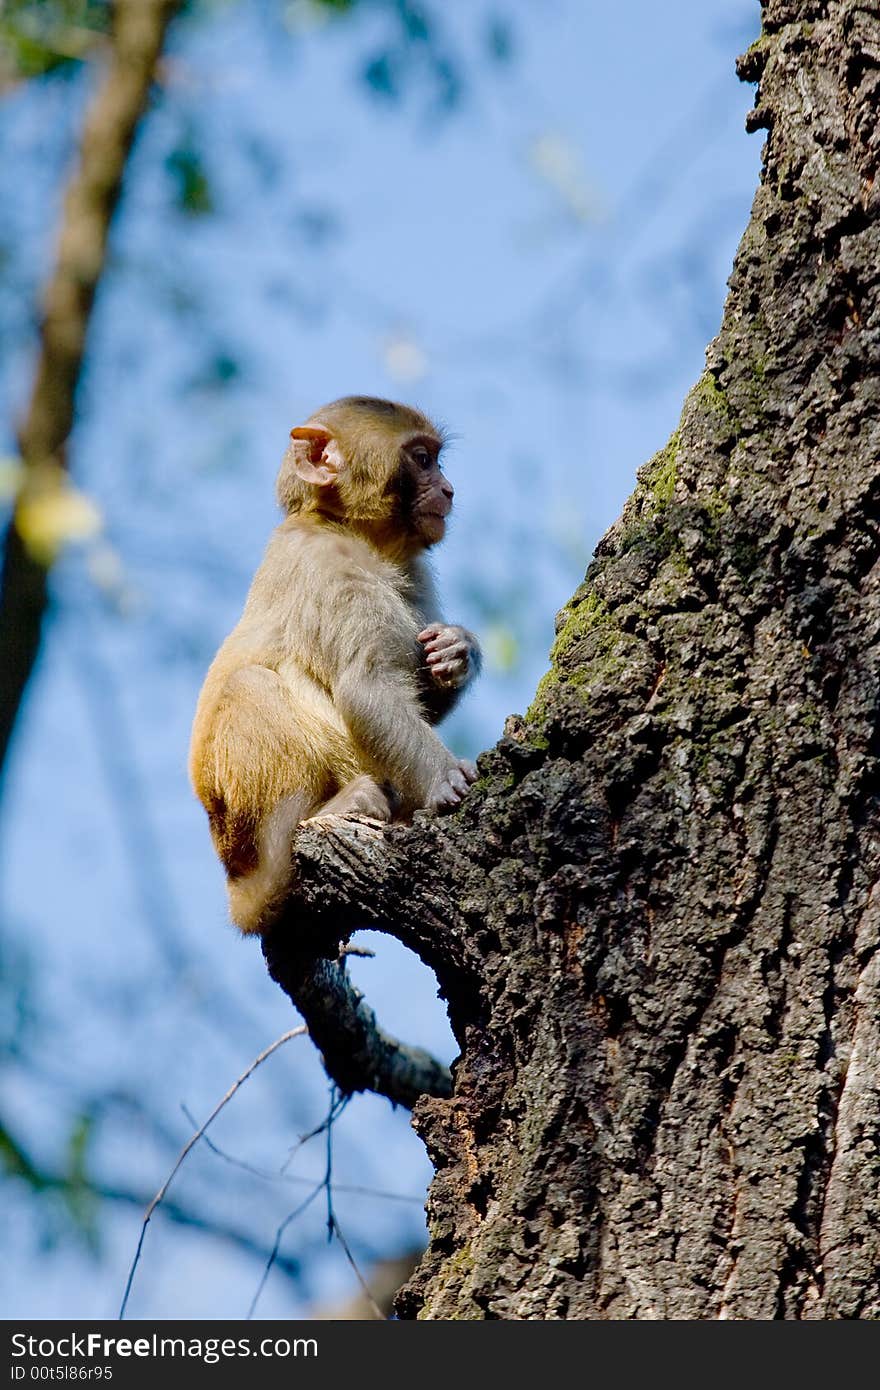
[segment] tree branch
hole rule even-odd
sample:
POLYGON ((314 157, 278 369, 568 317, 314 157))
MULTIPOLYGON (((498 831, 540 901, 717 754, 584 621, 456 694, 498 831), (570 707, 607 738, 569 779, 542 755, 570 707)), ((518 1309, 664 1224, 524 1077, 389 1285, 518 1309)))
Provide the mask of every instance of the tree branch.
MULTIPOLYGON (((455 977, 459 961, 453 934, 425 930, 422 910, 401 922, 399 904, 410 902, 414 868, 404 848, 409 839, 406 828, 386 829, 374 821, 336 818, 305 823, 296 841, 297 888, 285 914, 262 941, 268 970, 306 1020, 310 1036, 321 1051, 326 1072, 345 1094, 370 1089, 411 1110, 420 1095, 449 1096, 453 1088, 449 1070, 421 1048, 405 1045, 386 1033, 350 979, 339 946, 353 930, 368 926, 392 933, 436 970, 442 982, 455 977)), ((439 912, 433 925, 442 925, 439 912)))
POLYGON ((108 70, 88 112, 81 140, 79 164, 67 190, 55 264, 44 297, 39 356, 30 403, 19 431, 19 446, 26 473, 19 502, 5 535, 0 602, 0 630, 5 657, 0 678, 0 770, 4 765, 11 734, 39 648, 42 621, 48 602, 47 564, 29 551, 19 530, 20 506, 66 468, 65 448, 74 422, 75 396, 95 294, 105 262, 108 233, 137 126, 144 111, 169 23, 180 0, 115 0, 108 70))

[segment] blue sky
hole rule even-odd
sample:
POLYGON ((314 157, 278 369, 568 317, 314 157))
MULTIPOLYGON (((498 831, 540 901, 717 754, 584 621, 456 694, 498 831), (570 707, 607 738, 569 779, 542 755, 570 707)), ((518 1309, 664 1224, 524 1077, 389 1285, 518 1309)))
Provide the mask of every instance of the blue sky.
MULTIPOLYGON (((488 672, 447 735, 463 753, 491 745, 509 712, 524 709, 546 664, 555 613, 580 580, 587 557, 632 488, 637 467, 666 442, 721 316, 726 279, 758 178, 760 142, 742 129, 752 90, 737 83, 732 60, 758 32, 755 0, 609 6, 571 0, 488 6, 458 2, 441 10, 463 70, 464 97, 454 111, 438 112, 429 75, 418 70, 402 102, 384 106, 366 91, 359 72, 384 32, 381 12, 268 37, 262 6, 220 5, 177 31, 159 99, 136 146, 94 323, 72 450, 73 472, 105 518, 101 542, 64 560, 55 577, 56 608, 19 730, 0 814, 0 906, 14 978, 28 983, 27 1063, 6 1068, 3 1106, 44 1162, 60 1161, 76 1121, 98 1097, 116 1096, 96 1128, 92 1164, 98 1174, 155 1191, 189 1130, 181 1100, 201 1119, 258 1050, 292 1024, 291 1008, 265 974, 258 948, 226 926, 222 878, 184 771, 189 728, 200 680, 215 648, 235 620, 275 515, 272 484, 289 429, 324 400, 352 391, 414 399, 456 434, 448 465, 456 490, 456 524, 436 563, 449 614, 487 638, 488 672), (201 149, 216 209, 210 217, 188 218, 170 206, 166 154, 182 140, 201 149), (485 20, 498 9, 514 30, 512 60, 493 66, 484 55, 485 20)), ((0 382, 7 452, 33 360, 27 321, 45 265, 89 76, 12 94, 0 109, 2 237, 16 248, 2 288, 9 329, 0 382)), ((100 1261, 65 1237, 49 1246, 34 1202, 6 1186, 0 1295, 6 1316, 112 1316, 137 1236, 137 1211, 117 1204, 108 1211, 100 1261)), ((419 1241, 428 1164, 403 1115, 377 1099, 356 1097, 337 1128, 336 1171, 339 1181, 397 1190, 413 1202, 339 1196, 339 1220, 363 1261, 419 1241)), ((243 1316, 260 1275, 259 1261, 227 1243, 177 1229, 155 1219, 131 1302, 135 1317, 243 1316)), ((327 1085, 307 1042, 292 1042, 239 1095, 218 1129, 218 1142, 269 1170, 324 1112, 327 1085)), ((355 969, 384 1025, 449 1057, 455 1050, 428 972, 384 938, 377 959, 355 969)), ((244 1175, 203 1152, 181 1174, 179 1197, 273 1240, 293 1190, 244 1175)), ((325 1247, 320 1205, 287 1236, 307 1264, 301 1288, 273 1274, 258 1307, 263 1316, 300 1315, 313 1297, 344 1297, 353 1279, 340 1250, 325 1247)), ((303 1173, 320 1172, 323 1155, 306 1147, 295 1161, 303 1173)))

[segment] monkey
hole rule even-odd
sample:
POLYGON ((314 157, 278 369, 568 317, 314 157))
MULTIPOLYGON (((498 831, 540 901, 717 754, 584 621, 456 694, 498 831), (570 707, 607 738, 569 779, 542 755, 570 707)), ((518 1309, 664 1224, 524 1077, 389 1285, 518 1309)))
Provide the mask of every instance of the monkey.
POLYGON ((454 493, 439 460, 447 438, 421 411, 381 398, 353 396, 333 401, 291 431, 275 488, 284 517, 273 533, 248 594, 241 619, 221 646, 204 680, 194 719, 189 764, 193 789, 207 811, 212 839, 226 874, 231 919, 245 933, 263 932, 275 920, 292 886, 294 832, 304 820, 336 816, 408 821, 420 807, 442 814, 458 807, 476 776, 474 765, 450 752, 432 727, 448 714, 481 667, 480 643, 465 627, 445 623, 425 554, 444 538, 454 493))

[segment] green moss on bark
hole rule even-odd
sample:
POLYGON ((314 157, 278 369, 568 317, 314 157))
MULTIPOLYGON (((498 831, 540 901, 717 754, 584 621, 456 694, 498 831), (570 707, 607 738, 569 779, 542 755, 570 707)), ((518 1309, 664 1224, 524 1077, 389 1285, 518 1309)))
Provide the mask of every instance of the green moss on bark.
POLYGON ((557 620, 557 636, 550 653, 551 667, 539 684, 534 701, 525 715, 528 722, 541 722, 545 717, 554 693, 561 685, 580 692, 619 668, 622 659, 618 651, 622 635, 608 607, 595 592, 589 592, 582 600, 565 606, 557 620))

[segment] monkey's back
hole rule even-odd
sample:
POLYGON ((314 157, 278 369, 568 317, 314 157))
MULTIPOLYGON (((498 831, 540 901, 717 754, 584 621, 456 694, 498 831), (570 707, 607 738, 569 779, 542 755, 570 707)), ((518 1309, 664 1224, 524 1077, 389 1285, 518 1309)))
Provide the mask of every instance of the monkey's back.
POLYGON ((291 517, 275 530, 253 581, 240 621, 222 644, 209 669, 197 705, 190 750, 190 773, 193 786, 214 824, 231 816, 253 816, 284 797, 303 793, 312 810, 366 768, 331 695, 336 675, 379 639, 378 661, 395 642, 403 668, 415 681, 420 617, 404 597, 409 581, 405 572, 383 560, 364 540, 306 518, 291 517))

